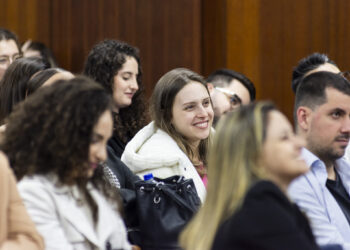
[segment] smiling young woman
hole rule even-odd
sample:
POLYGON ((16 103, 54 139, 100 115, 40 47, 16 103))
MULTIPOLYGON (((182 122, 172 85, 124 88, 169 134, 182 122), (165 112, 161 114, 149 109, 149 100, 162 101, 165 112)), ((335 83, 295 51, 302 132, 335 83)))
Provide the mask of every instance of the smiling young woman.
POLYGON ((125 146, 134 135, 143 127, 147 124, 148 118, 144 96, 144 90, 142 82, 142 76, 141 63, 138 49, 124 42, 113 40, 106 40, 99 43, 93 47, 88 56, 85 63, 84 74, 103 86, 112 96, 114 104, 113 111, 114 126, 113 135, 108 144, 108 149, 109 155, 120 158, 124 150, 125 146))
POLYGON ((151 100, 151 113, 153 121, 141 130, 135 136, 128 144, 122 157, 122 161, 135 173, 141 176, 147 173, 151 173, 156 177, 164 178, 175 175, 181 175, 193 179, 199 196, 203 201, 206 193, 205 187, 207 180, 207 170, 206 166, 207 162, 207 151, 210 141, 213 117, 213 111, 209 94, 207 87, 202 77, 188 69, 178 68, 166 73, 158 82, 155 87, 151 100))

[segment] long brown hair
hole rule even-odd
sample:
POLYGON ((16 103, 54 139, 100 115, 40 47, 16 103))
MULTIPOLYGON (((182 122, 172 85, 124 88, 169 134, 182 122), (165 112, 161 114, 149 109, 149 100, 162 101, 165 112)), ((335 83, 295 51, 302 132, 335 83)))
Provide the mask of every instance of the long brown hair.
MULTIPOLYGON (((209 91, 203 77, 192 71, 184 68, 178 68, 170 71, 160 78, 155 87, 151 100, 150 112, 157 127, 163 130, 173 138, 184 153, 188 156, 192 163, 196 164, 193 160, 196 152, 194 152, 187 140, 179 133, 175 129, 171 123, 172 115, 172 109, 176 95, 180 90, 190 82, 193 81, 200 83, 205 87, 209 96, 209 91)), ((211 135, 209 137, 200 141, 198 152, 200 160, 206 165, 208 147, 210 143, 211 135)))
POLYGON ((180 238, 180 242, 183 248, 189 250, 207 250, 211 249, 217 229, 221 223, 235 213, 235 211, 239 208, 244 197, 251 184, 256 180, 264 178, 264 173, 263 169, 259 167, 259 160, 265 139, 268 122, 268 113, 276 108, 270 103, 254 103, 242 107, 238 110, 226 115, 219 122, 209 154, 208 175, 209 180, 208 185, 208 190, 205 202, 200 210, 182 233, 180 238))

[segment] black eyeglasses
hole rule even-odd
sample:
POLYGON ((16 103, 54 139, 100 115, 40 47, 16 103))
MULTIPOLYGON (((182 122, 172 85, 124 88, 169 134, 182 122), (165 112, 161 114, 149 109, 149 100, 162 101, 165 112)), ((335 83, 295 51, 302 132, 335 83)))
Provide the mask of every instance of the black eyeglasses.
POLYGON ((235 93, 226 89, 218 87, 215 87, 215 89, 225 94, 229 99, 231 106, 231 108, 235 108, 240 106, 242 105, 242 101, 240 97, 235 93))

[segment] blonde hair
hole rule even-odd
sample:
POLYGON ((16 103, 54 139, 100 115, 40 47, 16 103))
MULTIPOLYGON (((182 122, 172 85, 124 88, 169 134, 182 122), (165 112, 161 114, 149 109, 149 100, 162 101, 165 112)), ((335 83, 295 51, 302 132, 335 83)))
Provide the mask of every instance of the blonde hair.
POLYGON ((217 230, 221 223, 233 215, 240 206, 243 199, 251 184, 255 181, 264 177, 263 169, 258 167, 259 163, 259 159, 265 138, 269 112, 276 109, 271 103, 264 102, 260 102, 242 107, 238 110, 227 115, 220 120, 214 138, 214 140, 209 152, 208 163, 208 192, 205 202, 200 210, 188 225, 182 233, 180 237, 180 243, 183 248, 189 250, 204 250, 211 249, 217 230))
MULTIPOLYGON (((164 131, 173 138, 182 151, 189 157, 193 164, 197 164, 193 160, 195 153, 186 139, 179 133, 175 129, 171 123, 172 115, 172 109, 176 95, 181 89, 189 83, 194 81, 203 85, 206 89, 210 98, 209 91, 203 77, 192 71, 184 68, 177 68, 168 72, 160 78, 156 85, 152 95, 150 109, 151 114, 156 126, 164 131)), ((209 137, 200 141, 198 148, 199 159, 206 165, 207 161, 207 153, 211 138, 211 132, 209 137)))

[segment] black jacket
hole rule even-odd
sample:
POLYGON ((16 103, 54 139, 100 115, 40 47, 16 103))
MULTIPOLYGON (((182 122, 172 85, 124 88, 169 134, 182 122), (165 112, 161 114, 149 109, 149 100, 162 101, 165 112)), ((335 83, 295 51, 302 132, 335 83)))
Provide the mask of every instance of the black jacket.
POLYGON ((136 181, 141 179, 131 171, 120 159, 116 154, 116 153, 113 149, 113 148, 108 145, 107 148, 108 156, 107 161, 107 165, 111 171, 115 174, 120 183, 120 188, 123 189, 129 189, 134 190, 135 186, 134 185, 135 180, 136 181))
POLYGON ((277 186, 271 182, 267 181, 259 181, 249 190, 240 209, 220 226, 215 237, 212 250, 240 249, 253 250, 308 250, 319 249, 316 244, 313 234, 306 218, 295 204, 292 204, 277 186))

